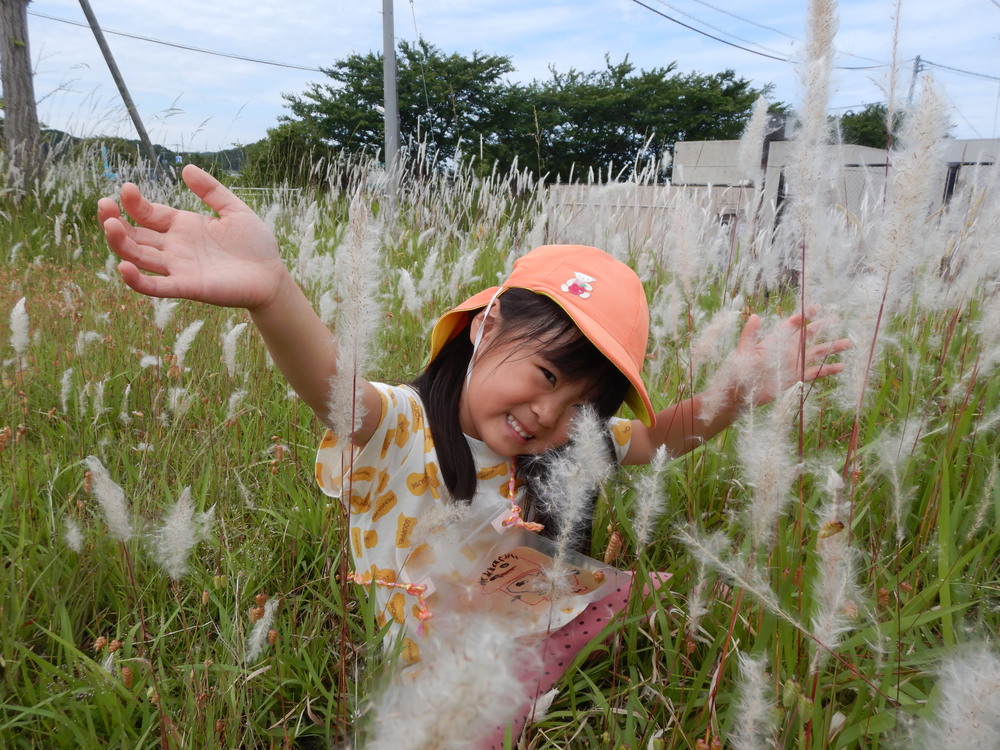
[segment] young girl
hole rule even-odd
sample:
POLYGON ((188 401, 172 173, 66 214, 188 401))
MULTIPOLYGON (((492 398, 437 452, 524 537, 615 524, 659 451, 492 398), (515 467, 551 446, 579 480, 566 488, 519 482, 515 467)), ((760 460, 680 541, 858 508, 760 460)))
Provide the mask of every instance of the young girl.
MULTIPOLYGON (((541 662, 523 674, 526 695, 513 727, 516 738, 530 710, 531 698, 550 689, 576 655, 628 601, 630 580, 577 556, 571 593, 559 600, 558 617, 541 622, 517 611, 536 612, 544 594, 532 582, 552 552, 537 535, 550 533, 557 521, 537 508, 533 457, 554 453, 569 442, 574 416, 587 404, 599 415, 609 451, 620 464, 646 464, 661 445, 677 457, 732 424, 748 401, 769 402, 781 387, 839 372, 842 365, 821 361, 849 345, 843 340, 804 346, 802 338, 816 334, 804 315, 791 316, 771 341, 758 342, 760 319, 751 315, 735 352, 744 372, 708 421, 700 419, 700 395, 655 412, 641 376, 648 335, 648 312, 642 284, 632 270, 599 249, 577 246, 546 246, 522 256, 502 286, 484 290, 442 316, 433 329, 429 365, 412 385, 394 386, 360 381, 358 426, 345 447, 328 432, 318 449, 317 480, 325 493, 342 497, 347 513, 355 580, 374 593, 385 621, 394 628, 406 663, 419 662, 422 639, 434 637, 434 617, 463 609, 470 600, 509 609, 515 627, 546 641, 541 662), (432 521, 454 507, 461 511, 458 537, 432 521), (786 374, 774 383, 773 342, 785 342, 778 368, 786 374), (624 402, 637 419, 613 418, 624 402)), ((127 286, 155 297, 177 297, 248 310, 281 373, 321 420, 326 420, 331 379, 337 375, 337 344, 281 261, 275 237, 247 206, 207 173, 188 165, 182 175, 189 188, 219 214, 217 218, 149 203, 131 183, 122 186, 121 206, 137 225, 127 222, 113 201, 102 198, 97 209, 110 247, 123 260, 118 267, 127 286)), ((501 745, 504 728, 485 745, 501 745)))

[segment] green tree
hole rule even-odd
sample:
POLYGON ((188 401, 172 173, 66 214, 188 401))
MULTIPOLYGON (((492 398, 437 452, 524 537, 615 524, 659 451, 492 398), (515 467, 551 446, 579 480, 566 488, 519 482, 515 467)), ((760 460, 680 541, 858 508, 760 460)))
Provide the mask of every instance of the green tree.
MULTIPOLYGON (((886 149, 891 145, 890 134, 887 125, 888 118, 887 105, 883 103, 872 103, 866 105, 860 112, 848 111, 839 118, 839 127, 843 143, 886 149)), ((897 111, 894 116, 893 138, 898 131, 902 117, 902 113, 897 111)))
MULTIPOLYGON (((489 134, 501 127, 499 121, 506 115, 495 105, 507 86, 501 77, 514 70, 509 57, 474 52, 471 57, 454 54, 447 55, 422 39, 415 44, 400 41, 397 61, 401 143, 404 148, 425 149, 425 162, 453 158, 463 141, 477 147, 479 134, 489 134)), ((334 83, 314 84, 301 96, 285 95, 291 114, 305 124, 314 136, 331 146, 356 150, 380 151, 384 143, 382 54, 353 54, 323 71, 334 83)))
POLYGON ((286 184, 295 188, 322 183, 320 172, 316 167, 331 154, 332 149, 321 141, 313 129, 305 121, 287 121, 268 131, 268 137, 246 147, 246 159, 241 171, 241 183, 252 186, 260 186, 286 184))
MULTIPOLYGON (((397 59, 401 140, 424 157, 410 161, 420 166, 453 158, 460 152, 477 157, 480 171, 507 171, 516 163, 552 180, 585 180, 591 170, 600 170, 604 176, 629 173, 636 163, 657 163, 676 141, 739 138, 756 100, 770 88, 757 89, 730 70, 714 74, 676 74, 675 65, 639 72, 627 58, 618 64, 605 57, 605 69, 593 72, 551 70, 551 79, 522 86, 502 79, 513 69, 509 58, 476 52, 470 57, 444 54, 422 40, 416 44, 401 42, 397 59)), ((284 118, 286 124, 299 123, 304 137, 343 149, 377 151, 383 146, 382 65, 380 54, 353 55, 324 70, 334 83, 314 84, 301 96, 285 95, 291 115, 284 118)))
POLYGON ((539 169, 564 180, 585 178, 590 169, 628 173, 638 160, 658 162, 674 143, 681 140, 710 140, 739 138, 757 99, 771 88, 755 89, 731 70, 709 75, 699 73, 681 74, 675 72, 676 64, 640 72, 626 59, 614 65, 607 57, 605 70, 583 74, 573 69, 563 75, 553 70, 551 80, 534 85, 540 130, 539 169))

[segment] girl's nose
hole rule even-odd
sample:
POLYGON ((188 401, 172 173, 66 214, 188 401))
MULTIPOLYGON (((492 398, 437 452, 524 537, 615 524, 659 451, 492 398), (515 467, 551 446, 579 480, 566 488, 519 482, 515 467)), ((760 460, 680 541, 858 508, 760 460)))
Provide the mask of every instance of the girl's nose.
POLYGON ((552 428, 556 426, 560 423, 562 416, 565 411, 565 407, 559 398, 554 394, 537 398, 532 407, 535 416, 541 426, 548 428, 552 428))

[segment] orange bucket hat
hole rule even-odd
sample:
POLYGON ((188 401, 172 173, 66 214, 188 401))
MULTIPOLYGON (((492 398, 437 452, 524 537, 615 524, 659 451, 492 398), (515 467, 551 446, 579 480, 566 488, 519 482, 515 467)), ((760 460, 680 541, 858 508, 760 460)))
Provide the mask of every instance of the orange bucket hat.
POLYGON ((648 427, 655 421, 653 408, 641 377, 648 339, 649 315, 644 289, 637 275, 631 268, 600 249, 577 245, 549 245, 536 248, 515 261, 512 272, 502 286, 485 289, 444 314, 434 326, 431 337, 431 361, 441 350, 467 323, 472 316, 509 288, 522 288, 549 297, 565 311, 584 335, 624 374, 631 384, 625 401, 639 420, 648 427))

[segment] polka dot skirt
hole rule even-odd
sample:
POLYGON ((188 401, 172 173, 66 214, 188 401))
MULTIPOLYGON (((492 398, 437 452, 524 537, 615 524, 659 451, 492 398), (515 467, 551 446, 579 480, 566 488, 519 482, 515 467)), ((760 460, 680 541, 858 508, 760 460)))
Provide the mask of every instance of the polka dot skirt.
MULTIPOLYGON (((631 582, 628 582, 604 598, 591 604, 574 620, 547 636, 541 645, 542 657, 541 664, 522 673, 521 680, 527 694, 533 697, 521 707, 511 727, 512 735, 515 739, 519 736, 532 712, 535 700, 551 690, 568 668, 577 654, 595 639, 612 619, 627 606, 631 590, 631 582)), ((502 750, 507 727, 496 727, 494 734, 481 746, 481 750, 502 750)), ((669 578, 669 574, 659 573, 653 576, 645 588, 646 593, 660 588, 669 578)))

